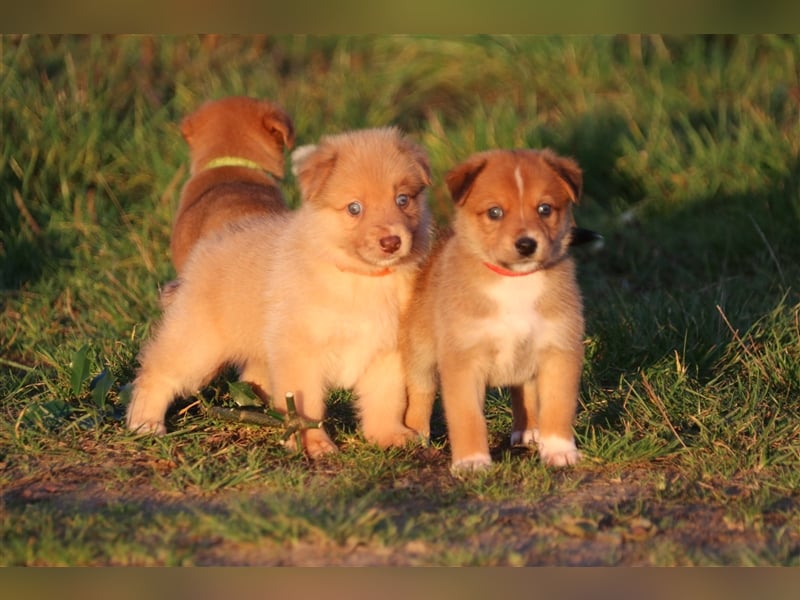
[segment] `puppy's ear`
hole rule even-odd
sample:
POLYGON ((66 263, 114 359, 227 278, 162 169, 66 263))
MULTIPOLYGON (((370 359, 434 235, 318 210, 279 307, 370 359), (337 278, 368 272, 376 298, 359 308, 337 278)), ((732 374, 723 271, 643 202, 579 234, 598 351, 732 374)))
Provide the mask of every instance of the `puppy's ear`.
POLYGON ((192 115, 188 115, 182 120, 180 125, 180 129, 182 136, 187 143, 191 145, 191 140, 194 130, 194 126, 193 122, 192 115))
POLYGON ((399 137, 398 146, 402 152, 410 156, 419 169, 423 184, 426 186, 431 186, 431 171, 429 161, 427 155, 423 149, 405 137, 399 137))
POLYGON ((549 150, 543 150, 541 155, 545 161, 558 175, 565 185, 570 195, 573 202, 577 203, 582 193, 582 184, 583 180, 581 170, 577 163, 571 158, 558 156, 553 152, 549 150))
POLYGON ((486 159, 480 155, 476 155, 455 167, 448 172, 445 178, 446 183, 455 204, 459 205, 464 202, 474 182, 478 176, 485 167, 487 163, 486 159))
POLYGON ((337 160, 337 152, 334 146, 323 143, 318 146, 308 145, 299 147, 292 154, 292 171, 298 181, 303 201, 313 200, 321 191, 334 168, 337 160))
POLYGON ((262 117, 262 124, 268 134, 275 138, 281 148, 285 147, 290 149, 294 146, 295 140, 295 134, 293 122, 287 113, 281 108, 271 103, 263 102, 264 111, 262 117))
POLYGON ((297 147, 290 155, 292 165, 291 167, 293 175, 297 178, 300 167, 309 155, 313 153, 317 148, 317 146, 313 144, 308 144, 297 147))

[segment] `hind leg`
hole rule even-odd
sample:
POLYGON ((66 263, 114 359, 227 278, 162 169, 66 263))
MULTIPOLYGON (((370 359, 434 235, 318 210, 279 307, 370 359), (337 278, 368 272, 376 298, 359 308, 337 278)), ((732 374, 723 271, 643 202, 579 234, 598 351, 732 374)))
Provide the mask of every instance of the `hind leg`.
POLYGON ((141 433, 165 434, 166 430, 164 420, 167 409, 175 397, 194 392, 207 382, 218 370, 222 364, 216 344, 212 340, 200 339, 190 331, 199 331, 198 327, 187 327, 183 321, 173 319, 164 321, 153 339, 148 342, 139 355, 140 368, 134 381, 131 401, 127 411, 127 425, 131 430, 141 433))
POLYGON ((535 382, 529 381, 522 385, 510 387, 513 423, 510 441, 512 446, 535 446, 539 438, 538 417, 539 409, 537 391, 535 382))
POLYGON ((403 360, 406 379, 407 395, 407 406, 404 421, 406 426, 416 431, 427 441, 430 437, 430 422, 437 388, 436 369, 436 361, 433 349, 427 340, 420 340, 416 345, 403 348, 403 360))

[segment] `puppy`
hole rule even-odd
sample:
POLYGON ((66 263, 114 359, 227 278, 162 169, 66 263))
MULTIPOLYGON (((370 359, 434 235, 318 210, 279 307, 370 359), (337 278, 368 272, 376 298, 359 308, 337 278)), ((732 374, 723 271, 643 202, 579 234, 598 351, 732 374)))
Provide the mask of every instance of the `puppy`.
POLYGON ((277 214, 287 209, 277 182, 284 176, 284 149, 293 147, 295 139, 293 121, 282 108, 272 102, 245 97, 229 97, 205 103, 181 122, 181 132, 190 149, 190 178, 183 187, 174 223, 170 244, 172 263, 180 276, 190 251, 199 240, 220 231, 229 223, 241 218, 259 214, 277 214))
MULTIPOLYGON (((353 388, 365 439, 383 447, 401 445, 418 436, 402 424, 406 405, 405 384, 398 344, 399 317, 408 304, 418 267, 428 250, 430 229, 424 189, 430 184, 430 168, 424 151, 392 127, 357 131, 323 138, 317 147, 303 153, 295 166, 303 201, 297 211, 239 221, 226 235, 200 241, 185 264, 181 283, 152 338, 143 346, 126 421, 131 429, 143 432, 165 433, 164 414, 174 397, 191 393, 208 381, 224 363, 238 365, 242 379, 251 383, 279 409, 285 410, 285 394, 293 391, 299 415, 315 420, 323 419, 328 388, 353 388)), ((312 458, 337 449, 323 428, 303 431, 304 446, 312 458)))
POLYGON ((447 173, 446 182, 456 206, 451 235, 435 248, 418 281, 413 302, 405 317, 401 344, 408 381, 409 404, 405 423, 427 437, 438 371, 454 470, 482 468, 490 464, 487 429, 483 411, 486 386, 510 386, 513 418, 512 445, 537 443, 540 457, 547 465, 569 465, 580 459, 572 432, 582 367, 584 326, 581 297, 576 281, 574 264, 567 251, 575 232, 571 208, 581 195, 582 175, 577 163, 547 150, 495 150, 474 155, 447 173))

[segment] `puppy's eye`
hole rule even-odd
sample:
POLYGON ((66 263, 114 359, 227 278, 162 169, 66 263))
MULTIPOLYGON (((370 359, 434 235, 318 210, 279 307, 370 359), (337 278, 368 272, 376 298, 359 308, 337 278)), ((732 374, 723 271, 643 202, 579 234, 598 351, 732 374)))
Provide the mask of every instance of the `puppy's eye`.
POLYGON ((487 210, 487 215, 490 219, 495 221, 500 220, 504 216, 504 212, 502 208, 498 206, 494 206, 487 210))
POLYGON ((551 215, 553 211, 553 206, 547 203, 543 203, 539 205, 537 210, 539 215, 543 217, 547 217, 551 215))
POLYGON ((360 215, 363 209, 361 203, 355 201, 348 204, 346 208, 349 214, 353 216, 357 216, 360 215))
POLYGON ((402 208, 408 205, 409 201, 409 196, 406 194, 399 194, 396 198, 396 202, 397 206, 402 208))

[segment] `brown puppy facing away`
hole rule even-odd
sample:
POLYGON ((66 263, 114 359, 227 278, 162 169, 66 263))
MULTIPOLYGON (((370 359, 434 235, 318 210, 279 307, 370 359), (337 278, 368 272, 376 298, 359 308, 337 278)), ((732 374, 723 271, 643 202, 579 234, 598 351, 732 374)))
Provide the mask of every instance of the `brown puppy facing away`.
POLYGON ((201 239, 220 230, 237 219, 258 214, 275 214, 287 209, 276 179, 284 177, 284 149, 294 146, 294 127, 291 119, 282 108, 272 102, 245 97, 235 96, 207 102, 181 122, 181 132, 189 147, 191 164, 190 178, 183 187, 173 228, 170 246, 173 264, 180 276, 191 249, 201 239))
MULTIPOLYGON (((293 391, 299 415, 316 420, 324 418, 326 393, 329 388, 354 388, 364 437, 380 446, 401 445, 417 436, 402 423, 406 406, 405 384, 398 344, 399 317, 409 301, 418 266, 427 252, 430 235, 424 189, 430 184, 430 169, 424 152, 394 128, 360 130, 323 138, 313 150, 306 150, 295 165, 303 202, 296 211, 242 221, 226 235, 199 242, 186 264, 180 283, 153 337, 142 349, 126 422, 135 431, 163 433, 165 412, 174 397, 192 392, 209 380, 224 363, 237 364, 242 378, 271 396, 276 408, 285 409, 285 394, 293 391)), ((303 444, 312 458, 337 449, 324 429, 304 431, 303 444)))
POLYGON ((424 269, 404 325, 401 344, 408 378, 409 405, 405 423, 427 437, 438 371, 454 470, 480 468, 491 464, 486 423, 483 412, 486 386, 510 386, 513 418, 512 444, 537 444, 542 461, 549 465, 571 465, 579 459, 572 430, 582 369, 584 324, 581 299, 572 260, 567 254, 574 227, 571 206, 581 196, 582 174, 576 163, 549 150, 492 150, 474 155, 447 173, 446 182, 456 206, 452 236, 438 245, 424 269))

